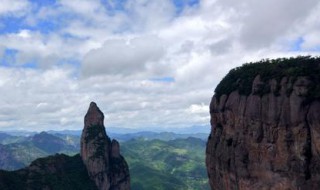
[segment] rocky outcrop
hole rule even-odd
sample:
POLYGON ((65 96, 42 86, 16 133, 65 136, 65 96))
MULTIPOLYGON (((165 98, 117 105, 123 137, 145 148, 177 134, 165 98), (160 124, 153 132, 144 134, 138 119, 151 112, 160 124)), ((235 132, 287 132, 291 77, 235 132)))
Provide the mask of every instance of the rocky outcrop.
POLYGON ((84 163, 88 171, 88 173, 91 179, 94 180, 99 190, 126 190, 130 189, 130 179, 128 166, 124 158, 120 154, 120 148, 119 143, 115 140, 110 140, 106 133, 104 125, 104 116, 100 109, 97 107, 96 103, 92 102, 84 119, 84 127, 81 138, 81 156, 84 163))
POLYGON ((228 94, 224 94, 220 96, 213 96, 210 106, 211 122, 212 129, 207 143, 206 156, 206 162, 210 185, 212 189, 236 189, 241 190, 250 189, 289 189, 293 190, 316 189, 320 189, 320 103, 319 99, 310 97, 310 92, 311 86, 315 86, 315 80, 309 76, 287 77, 283 77, 277 80, 273 78, 266 80, 262 80, 260 75, 256 75, 252 83, 251 94, 247 95, 240 94, 237 89, 228 94), (267 85, 269 91, 261 93, 267 85))
MULTIPOLYGON (((86 115, 84 121, 85 124, 81 138, 81 153, 72 157, 62 154, 58 154, 44 158, 40 158, 32 162, 29 167, 14 171, 8 171, 0 170, 0 189, 3 190, 57 190, 69 190, 73 189, 82 190, 130 190, 130 179, 128 166, 125 160, 120 153, 120 144, 115 140, 111 140, 107 135, 103 124, 104 116, 96 104, 92 102, 86 115)), ((61 142, 47 133, 41 133, 32 139, 34 143, 38 143, 46 148, 52 149, 51 141, 60 146, 61 142)), ((0 150, 3 154, 1 158, 7 159, 12 155, 6 152, 6 147, 0 145, 0 150)), ((0 159, 0 165, 3 164, 2 159, 0 159)))
POLYGON ((0 189, 3 190, 70 190, 74 189, 79 190, 98 190, 95 184, 89 177, 86 169, 79 154, 72 157, 67 156, 62 154, 57 154, 53 156, 49 156, 45 158, 40 158, 32 162, 29 167, 24 168, 16 171, 6 171, 0 170, 0 189))

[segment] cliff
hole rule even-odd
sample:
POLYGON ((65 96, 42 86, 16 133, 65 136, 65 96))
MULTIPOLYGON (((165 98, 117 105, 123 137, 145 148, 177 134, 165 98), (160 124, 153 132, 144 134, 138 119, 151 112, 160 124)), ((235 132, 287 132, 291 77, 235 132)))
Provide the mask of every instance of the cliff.
POLYGON ((227 76, 223 79, 216 89, 210 105, 211 123, 212 128, 208 139, 206 153, 206 164, 211 189, 316 189, 320 189, 320 92, 320 58, 300 57, 289 59, 265 60, 258 63, 253 63, 231 70, 227 76))
POLYGON ((91 102, 90 106, 86 115, 84 119, 84 127, 81 138, 81 151, 80 153, 83 161, 88 171, 88 173, 91 179, 94 180, 99 190, 106 190, 110 189, 115 190, 126 190, 130 189, 130 178, 128 166, 124 158, 120 154, 120 147, 119 143, 115 140, 110 140, 106 133, 104 125, 104 115, 95 103, 91 102))

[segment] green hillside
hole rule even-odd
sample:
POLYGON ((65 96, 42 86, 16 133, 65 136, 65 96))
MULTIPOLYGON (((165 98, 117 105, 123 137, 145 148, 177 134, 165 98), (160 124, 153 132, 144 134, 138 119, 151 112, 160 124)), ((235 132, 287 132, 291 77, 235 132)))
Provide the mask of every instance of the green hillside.
MULTIPOLYGON (((121 153, 128 162, 130 171, 132 190, 147 190, 151 189, 160 190, 201 190, 209 189, 207 178, 207 174, 205 166, 205 150, 206 142, 198 138, 191 137, 171 140, 167 140, 165 135, 164 140, 152 139, 156 134, 144 133, 138 135, 142 137, 126 141, 120 143, 121 147, 121 153)), ((47 156, 54 153, 65 153, 74 154, 79 152, 79 146, 75 142, 80 141, 80 137, 74 136, 41 133, 26 139, 22 142, 18 143, 10 137, 13 143, 6 144, 0 146, 0 169, 5 169, 12 170, 24 167, 28 165, 34 160, 38 158, 47 156)), ((16 173, 7 173, 9 177, 16 173)), ((155 136, 158 136, 164 133, 160 133, 155 136)), ((43 160, 39 158, 38 162, 43 160)), ((15 137, 18 139, 21 137, 15 137)))
MULTIPOLYGON (((57 153, 62 153, 70 155, 74 155, 79 153, 79 147, 75 146, 71 144, 65 139, 43 132, 41 133, 37 134, 32 137, 11 136, 7 137, 3 135, 6 138, 3 138, 5 143, 1 144, 0 142, 0 169, 9 170, 13 170, 20 169, 29 165, 35 159, 51 155, 57 153)), ((79 142, 79 136, 78 139, 79 142)))
POLYGON ((205 141, 196 138, 178 139, 170 141, 153 140, 149 141, 140 138, 122 143, 121 150, 129 165, 132 185, 132 190, 154 189, 165 190, 169 189, 171 190, 178 189, 184 190, 191 189, 189 190, 202 189, 209 189, 207 181, 207 175, 205 167, 205 141))

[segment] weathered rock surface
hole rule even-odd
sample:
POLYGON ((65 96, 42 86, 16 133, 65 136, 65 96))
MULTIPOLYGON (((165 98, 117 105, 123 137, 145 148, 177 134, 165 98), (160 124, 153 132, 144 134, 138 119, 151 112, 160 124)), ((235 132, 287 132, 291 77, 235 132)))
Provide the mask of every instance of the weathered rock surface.
POLYGON ((214 96, 211 102, 210 109, 212 130, 208 140, 206 154, 206 162, 210 185, 212 189, 237 189, 241 190, 248 189, 273 189, 312 190, 320 189, 320 101, 316 99, 311 100, 307 97, 309 86, 313 81, 306 77, 299 77, 295 80, 285 77, 278 82, 273 79, 266 81, 270 88, 270 92, 262 95, 256 94, 265 83, 257 75, 252 84, 252 93, 248 96, 240 95, 238 91, 234 91, 227 95, 223 95, 218 98, 214 96))
POLYGON ((96 103, 92 102, 85 117, 84 122, 84 127, 81 138, 81 156, 84 163, 88 171, 90 178, 94 180, 99 190, 126 190, 130 189, 130 179, 128 166, 124 158, 120 154, 120 148, 119 143, 115 140, 111 141, 109 137, 107 136, 103 122, 104 122, 104 116, 100 109, 97 107, 96 103))

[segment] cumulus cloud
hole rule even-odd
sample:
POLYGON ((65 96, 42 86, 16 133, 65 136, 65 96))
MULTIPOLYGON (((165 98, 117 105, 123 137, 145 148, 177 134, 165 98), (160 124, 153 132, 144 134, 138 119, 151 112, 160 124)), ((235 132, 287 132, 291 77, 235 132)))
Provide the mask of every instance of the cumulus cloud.
POLYGON ((289 31, 293 30, 295 26, 298 22, 306 19, 319 2, 315 0, 309 0, 302 2, 298 0, 291 1, 293 0, 276 1, 276 0, 259 2, 254 0, 244 1, 239 1, 233 0, 231 1, 221 1, 220 4, 225 7, 232 8, 236 16, 233 19, 233 23, 237 25, 238 24, 240 28, 239 37, 243 45, 244 45, 248 48, 259 48, 270 45, 276 40, 286 35, 289 31))
POLYGON ((108 75, 128 75, 133 74, 137 72, 144 72, 147 68, 148 64, 153 64, 157 62, 164 54, 165 50, 165 46, 161 40, 155 36, 144 36, 142 37, 136 37, 132 39, 127 40, 123 39, 115 40, 107 40, 101 48, 95 49, 90 51, 84 58, 82 67, 82 71, 85 76, 103 74, 108 75))
POLYGON ((301 1, 293 0, 260 2, 252 0, 244 1, 201 0, 196 6, 186 6, 180 12, 170 0, 160 1, 138 0, 118 2, 114 1, 73 1, 61 0, 49 5, 41 6, 30 12, 28 7, 32 2, 19 0, 20 4, 9 7, 1 7, 0 16, 8 15, 19 10, 25 15, 22 19, 23 24, 13 31, 8 30, 0 35, 0 61, 7 57, 6 50, 15 50, 11 64, 7 65, 0 63, 0 88, 3 93, 0 96, 0 129, 26 129, 33 130, 56 129, 82 129, 83 118, 90 101, 96 101, 106 116, 106 126, 135 128, 146 127, 185 127, 193 125, 209 125, 208 107, 215 87, 230 69, 247 62, 268 58, 285 57, 306 54, 319 55, 320 42, 318 39, 320 26, 319 17, 320 3, 314 0, 301 1), (38 65, 34 69, 26 68, 24 64, 32 61, 38 65), (43 30, 42 25, 48 26, 49 30, 43 30))
POLYGON ((0 3, 1 3, 0 10, 0 16, 19 16, 17 17, 24 15, 30 7, 29 2, 26 0, 17 0, 13 1, 9 0, 1 0, 0 3))

